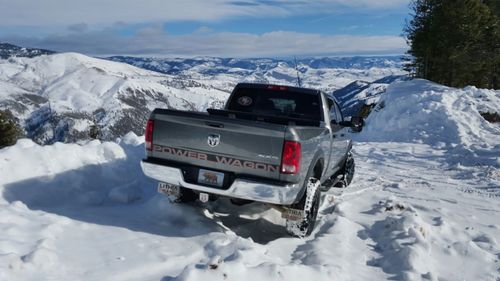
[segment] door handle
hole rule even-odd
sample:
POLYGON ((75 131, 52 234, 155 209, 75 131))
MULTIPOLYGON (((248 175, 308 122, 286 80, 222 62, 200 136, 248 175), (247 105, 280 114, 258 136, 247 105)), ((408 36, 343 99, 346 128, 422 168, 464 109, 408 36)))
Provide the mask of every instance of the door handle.
POLYGON ((344 137, 346 135, 342 133, 340 136, 340 137, 344 137))
POLYGON ((206 125, 211 127, 220 128, 224 128, 224 124, 221 123, 217 123, 205 122, 206 125))
POLYGON ((336 138, 336 135, 332 135, 332 138, 336 138))

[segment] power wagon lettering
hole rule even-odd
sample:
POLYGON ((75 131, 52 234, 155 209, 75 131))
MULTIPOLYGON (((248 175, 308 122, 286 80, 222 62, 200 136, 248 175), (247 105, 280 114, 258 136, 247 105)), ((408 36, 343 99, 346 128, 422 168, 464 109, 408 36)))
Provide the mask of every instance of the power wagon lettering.
POLYGON ((241 168, 245 168, 270 172, 279 172, 279 166, 262 163, 255 162, 236 159, 228 157, 221 156, 209 154, 193 151, 180 149, 154 144, 153 147, 153 151, 166 153, 180 157, 191 158, 208 161, 214 162, 219 164, 228 165, 235 167, 241 168))

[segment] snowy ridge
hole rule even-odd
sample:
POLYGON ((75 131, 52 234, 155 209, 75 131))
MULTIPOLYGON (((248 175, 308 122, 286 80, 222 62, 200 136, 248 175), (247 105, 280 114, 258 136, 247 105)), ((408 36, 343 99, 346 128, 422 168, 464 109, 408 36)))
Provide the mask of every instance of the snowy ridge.
POLYGON ((28 132, 28 136, 41 143, 52 143, 56 141, 70 142, 88 138, 91 126, 99 127, 99 139, 112 140, 131 131, 141 135, 145 121, 154 108, 159 107, 192 110, 203 110, 209 107, 220 107, 226 99, 230 87, 224 82, 204 82, 164 75, 120 63, 97 59, 74 53, 66 53, 32 58, 12 58, 7 61, 0 61, 0 107, 11 110, 28 132))
POLYGON ((235 208, 226 200, 194 205, 172 204, 164 197, 155 193, 155 183, 143 176, 138 163, 144 154, 143 138, 131 133, 114 143, 94 141, 79 145, 58 143, 41 147, 29 140, 21 140, 14 146, 0 150, 0 280, 220 280, 466 280, 500 280, 500 227, 497 222, 500 211, 500 174, 498 164, 491 161, 498 148, 491 138, 500 135, 497 124, 487 124, 476 115, 477 110, 498 110, 498 91, 481 90, 473 88, 452 89, 421 80, 392 84, 382 96, 384 107, 379 105, 367 120, 367 127, 358 136, 353 150, 357 171, 350 187, 324 194, 317 225, 311 236, 305 239, 287 238, 283 226, 284 222, 277 211, 257 203, 235 208), (474 160, 485 164, 464 166, 450 156, 454 146, 440 145, 448 138, 476 154, 474 160), (490 153, 479 153, 489 146, 490 153))
POLYGON ((409 77, 401 75, 390 75, 372 82, 357 80, 340 89, 336 90, 332 94, 339 102, 344 116, 358 116, 362 115, 366 116, 377 103, 382 95, 390 84, 396 81, 404 81, 409 79, 409 77))
POLYGON ((54 51, 46 50, 45 49, 29 48, 21 47, 7 43, 0 43, 0 59, 7 59, 13 57, 28 57, 30 58, 43 55, 47 55, 55 53, 54 51))

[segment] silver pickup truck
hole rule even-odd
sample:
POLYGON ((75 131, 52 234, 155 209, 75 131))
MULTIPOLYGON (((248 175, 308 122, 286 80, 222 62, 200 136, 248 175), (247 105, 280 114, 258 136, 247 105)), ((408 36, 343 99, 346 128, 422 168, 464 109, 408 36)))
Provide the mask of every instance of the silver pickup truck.
POLYGON ((171 196, 175 202, 203 201, 214 200, 220 196, 227 197, 236 205, 254 201, 266 203, 281 211, 286 221, 286 229, 291 235, 303 237, 309 235, 313 230, 320 204, 320 193, 334 186, 341 187, 346 186, 351 182, 354 172, 354 161, 350 152, 352 146, 349 131, 362 129, 362 119, 354 117, 349 120, 344 120, 336 99, 318 90, 276 85, 240 83, 234 89, 223 110, 208 109, 206 113, 159 109, 153 111, 147 123, 145 135, 146 158, 140 163, 146 175, 159 181, 158 191, 171 196))

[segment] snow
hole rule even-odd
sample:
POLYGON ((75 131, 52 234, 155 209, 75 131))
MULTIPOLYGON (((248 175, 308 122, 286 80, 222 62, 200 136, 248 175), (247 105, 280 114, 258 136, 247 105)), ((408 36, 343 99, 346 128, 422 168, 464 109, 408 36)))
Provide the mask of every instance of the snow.
POLYGON ((498 145, 499 127, 480 118, 477 111, 498 109, 499 92, 472 88, 459 89, 447 88, 421 79, 391 85, 381 99, 385 104, 371 114, 363 131, 357 137, 353 152, 356 163, 356 173, 352 184, 344 190, 333 190, 323 195, 317 226, 310 237, 302 239, 285 236, 284 222, 277 211, 258 203, 235 208, 226 200, 188 205, 174 204, 155 192, 155 183, 142 174, 138 162, 144 157, 143 138, 130 133, 114 142, 93 141, 77 144, 58 143, 41 147, 26 138, 0 152, 0 280, 451 280, 500 280, 500 173, 498 167, 498 145), (458 162, 459 151, 469 151, 458 162))
POLYGON ((494 165, 500 165, 500 129, 498 123, 489 123, 480 114, 487 112, 500 114, 500 91, 488 90, 482 90, 471 87, 460 89, 449 88, 423 80, 416 79, 412 81, 392 83, 374 111, 368 118, 365 133, 358 139, 368 141, 390 141, 427 144, 437 148, 446 149, 449 153, 449 163, 469 166, 481 164, 494 165))

